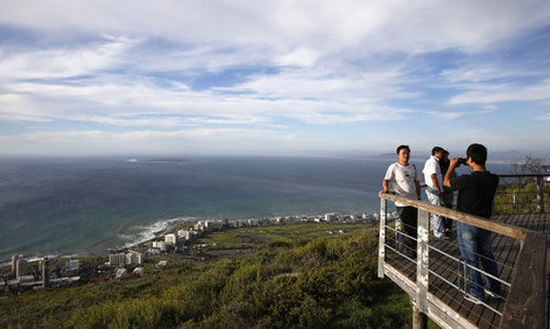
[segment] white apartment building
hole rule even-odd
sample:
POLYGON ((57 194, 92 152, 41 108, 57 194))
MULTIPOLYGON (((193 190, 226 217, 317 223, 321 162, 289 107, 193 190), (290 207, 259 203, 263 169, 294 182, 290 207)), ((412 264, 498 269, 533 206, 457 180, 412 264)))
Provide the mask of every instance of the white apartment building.
POLYGON ((174 234, 168 234, 166 235, 165 236, 165 243, 169 245, 176 245, 177 240, 176 239, 176 235, 174 234))

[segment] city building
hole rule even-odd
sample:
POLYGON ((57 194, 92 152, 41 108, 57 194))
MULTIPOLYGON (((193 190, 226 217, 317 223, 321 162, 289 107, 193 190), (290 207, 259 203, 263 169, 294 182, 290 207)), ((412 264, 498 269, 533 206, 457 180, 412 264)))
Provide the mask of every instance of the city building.
POLYGON ((127 270, 124 268, 118 268, 116 272, 115 278, 118 279, 120 278, 127 273, 127 270))
POLYGON ((69 259, 65 265, 65 270, 68 271, 76 271, 79 269, 80 265, 80 263, 78 259, 69 259))
POLYGON ((337 220, 337 218, 335 214, 336 213, 328 213, 326 214, 325 215, 325 221, 328 222, 333 222, 337 220))
POLYGON ((165 251, 166 249, 166 243, 163 241, 153 241, 152 246, 154 248, 160 249, 161 251, 165 251))
POLYGON ((16 279, 19 280, 19 279, 27 274, 27 261, 23 259, 18 259, 16 263, 16 279))
POLYGON ((40 262, 39 264, 39 268, 42 278, 42 288, 47 288, 50 282, 50 272, 48 266, 48 258, 44 257, 40 262))
POLYGON ((109 264, 113 266, 114 265, 124 265, 126 261, 126 255, 123 253, 116 253, 118 254, 113 254, 109 255, 109 264))
POLYGON ((139 265, 143 264, 144 258, 142 253, 136 252, 131 252, 126 254, 126 264, 131 265, 139 265))
POLYGON ((17 262, 19 259, 19 255, 13 255, 11 261, 11 266, 12 274, 15 275, 16 275, 17 262))
POLYGON ((174 234, 166 234, 165 237, 165 243, 169 245, 176 245, 176 235, 174 234))
POLYGON ((142 276, 144 275, 144 268, 142 267, 136 267, 133 271, 132 273, 135 275, 142 276))

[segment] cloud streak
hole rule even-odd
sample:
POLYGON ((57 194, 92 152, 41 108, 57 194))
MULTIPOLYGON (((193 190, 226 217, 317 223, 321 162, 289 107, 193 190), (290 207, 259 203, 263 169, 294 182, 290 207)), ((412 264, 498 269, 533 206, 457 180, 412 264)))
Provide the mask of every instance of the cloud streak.
MULTIPOLYGON (((422 134, 408 131, 410 125, 427 132, 430 128, 420 117, 442 125, 483 124, 469 121, 465 114, 474 112, 489 118, 506 114, 506 103, 522 102, 532 110, 534 121, 547 121, 545 108, 550 102, 550 64, 542 45, 530 44, 531 56, 523 56, 526 48, 523 39, 550 40, 550 5, 544 1, 462 1, 453 3, 441 1, 342 1, 286 1, 255 3, 212 1, 207 2, 165 1, 160 5, 149 1, 108 3, 104 1, 81 1, 62 4, 53 0, 37 2, 22 1, 0 3, 0 28, 9 37, 0 42, 0 123, 9 129, 10 135, 0 133, 4 141, 23 148, 41 137, 55 148, 64 137, 96 145, 98 150, 110 139, 123 144, 132 136, 142 136, 153 150, 164 142, 190 138, 210 140, 212 136, 227 135, 228 143, 257 138, 262 130, 270 137, 268 144, 277 149, 276 139, 292 136, 297 145, 313 145, 327 134, 336 149, 352 139, 378 144, 389 126, 395 135, 422 134)), ((205 147, 216 147, 211 142, 204 142, 205 147)))

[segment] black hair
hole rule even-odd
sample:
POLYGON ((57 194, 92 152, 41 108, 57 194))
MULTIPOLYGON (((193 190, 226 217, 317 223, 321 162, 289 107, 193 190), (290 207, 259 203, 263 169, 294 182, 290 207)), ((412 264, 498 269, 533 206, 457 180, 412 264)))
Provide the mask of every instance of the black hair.
POLYGON ((436 155, 434 154, 441 152, 445 152, 445 151, 442 147, 436 146, 434 147, 433 147, 432 151, 432 155, 436 155))
POLYGON ((487 157, 487 148, 484 146, 480 144, 471 144, 468 148, 466 154, 467 152, 467 157, 471 157, 472 161, 477 164, 480 165, 485 165, 487 157))
POLYGON ((396 152, 398 154, 400 153, 401 149, 407 149, 410 154, 410 149, 408 145, 401 145, 397 147, 396 152))

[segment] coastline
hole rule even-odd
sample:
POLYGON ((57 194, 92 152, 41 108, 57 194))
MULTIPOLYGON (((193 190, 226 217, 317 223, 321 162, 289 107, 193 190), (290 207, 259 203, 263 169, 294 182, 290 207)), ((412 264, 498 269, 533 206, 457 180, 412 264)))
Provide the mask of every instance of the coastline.
MULTIPOLYGON (((103 253, 97 254, 86 254, 75 252, 76 253, 58 254, 49 252, 44 255, 34 255, 17 254, 31 262, 38 261, 45 257, 52 258, 68 258, 91 257, 107 257, 111 252, 134 248, 143 244, 151 241, 173 230, 183 223, 197 222, 207 220, 211 222, 221 222, 221 219, 215 219, 192 217, 186 216, 160 220, 155 221, 148 225, 142 225, 134 226, 133 229, 141 229, 134 233, 128 234, 117 233, 118 236, 129 241, 122 244, 117 244, 105 249, 103 253)), ((321 218, 325 216, 324 214, 318 214, 316 215, 299 215, 279 216, 271 218, 252 218, 228 219, 229 222, 235 222, 251 220, 270 219, 289 217, 296 218, 321 218)), ((0 266, 11 265, 11 259, 0 260, 0 266)), ((364 213, 369 216, 375 216, 376 213, 364 213)))

